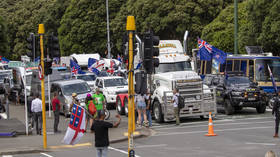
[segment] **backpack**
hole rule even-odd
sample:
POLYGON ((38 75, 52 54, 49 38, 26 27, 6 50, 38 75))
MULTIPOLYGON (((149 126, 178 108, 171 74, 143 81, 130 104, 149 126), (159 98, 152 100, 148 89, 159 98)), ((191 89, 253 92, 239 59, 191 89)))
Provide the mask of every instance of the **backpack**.
POLYGON ((184 97, 183 97, 179 95, 178 97, 177 95, 178 101, 178 108, 181 109, 185 107, 185 104, 184 97))
POLYGON ((95 105, 92 100, 88 102, 90 103, 89 104, 88 109, 90 114, 93 115, 96 113, 96 109, 95 105))

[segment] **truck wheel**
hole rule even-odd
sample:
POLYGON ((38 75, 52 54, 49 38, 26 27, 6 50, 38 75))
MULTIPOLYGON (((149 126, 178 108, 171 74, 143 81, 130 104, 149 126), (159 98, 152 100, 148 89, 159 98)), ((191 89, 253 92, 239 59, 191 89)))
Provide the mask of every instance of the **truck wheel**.
POLYGON ((125 113, 124 109, 125 111, 124 107, 122 107, 122 103, 120 98, 118 97, 117 96, 116 105, 116 110, 120 115, 124 115, 124 111, 125 113))
POLYGON ((266 104, 262 103, 263 104, 259 104, 256 108, 256 111, 259 113, 265 113, 266 109, 266 104))
POLYGON ((229 99, 225 99, 225 114, 228 115, 232 115, 234 112, 234 108, 233 108, 229 99))
POLYGON ((154 103, 153 112, 156 122, 160 123, 163 122, 164 118, 163 117, 161 106, 159 102, 157 101, 154 103))
POLYGON ((124 104, 125 110, 124 108, 125 112, 126 117, 128 117, 128 100, 125 96, 124 100, 124 104))

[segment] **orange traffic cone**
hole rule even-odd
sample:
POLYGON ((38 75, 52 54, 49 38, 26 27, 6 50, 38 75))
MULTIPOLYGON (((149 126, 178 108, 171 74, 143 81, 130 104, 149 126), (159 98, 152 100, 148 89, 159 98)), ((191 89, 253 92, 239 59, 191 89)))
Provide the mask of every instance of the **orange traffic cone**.
POLYGON ((211 112, 209 112, 209 119, 208 130, 208 134, 205 134, 205 136, 216 136, 218 135, 214 133, 214 131, 212 119, 211 112))

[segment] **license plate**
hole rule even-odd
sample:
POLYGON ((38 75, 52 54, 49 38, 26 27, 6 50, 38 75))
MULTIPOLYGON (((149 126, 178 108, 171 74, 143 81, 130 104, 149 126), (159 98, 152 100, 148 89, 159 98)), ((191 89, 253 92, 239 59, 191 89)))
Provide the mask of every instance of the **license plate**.
POLYGON ((255 100, 255 98, 248 98, 248 100, 255 100))

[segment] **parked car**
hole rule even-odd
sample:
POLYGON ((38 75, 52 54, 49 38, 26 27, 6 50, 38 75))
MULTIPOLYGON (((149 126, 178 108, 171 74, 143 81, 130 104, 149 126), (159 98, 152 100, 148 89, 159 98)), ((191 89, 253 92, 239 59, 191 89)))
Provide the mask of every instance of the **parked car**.
POLYGON ((116 103, 116 99, 117 95, 123 93, 127 93, 128 91, 128 85, 127 80, 122 77, 116 76, 111 76, 109 77, 98 77, 96 80, 95 84, 95 88, 99 88, 103 93, 107 104, 108 104, 108 108, 110 104, 111 105, 110 108, 114 107, 115 103, 116 103))
POLYGON ((53 82, 51 85, 51 98, 53 98, 54 93, 57 92, 58 94, 58 99, 60 100, 61 104, 61 111, 66 117, 70 115, 71 111, 70 110, 70 105, 72 102, 72 93, 77 93, 77 98, 81 104, 81 106, 85 106, 85 100, 87 93, 91 93, 91 90, 88 84, 83 80, 82 80, 76 79, 78 80, 66 80, 53 82))
POLYGON ((264 113, 266 110, 266 105, 264 101, 262 99, 262 93, 259 87, 248 78, 239 74, 230 74, 226 75, 206 75, 204 79, 205 84, 211 87, 215 87, 216 89, 216 98, 218 106, 220 106, 224 108, 226 114, 229 115, 233 114, 235 111, 242 110, 243 107, 251 107, 256 108, 257 112, 260 113, 264 113))
POLYGON ((94 84, 97 77, 94 73, 87 73, 85 74, 79 74, 72 76, 72 78, 79 79, 86 81, 92 90, 94 89, 94 84))

